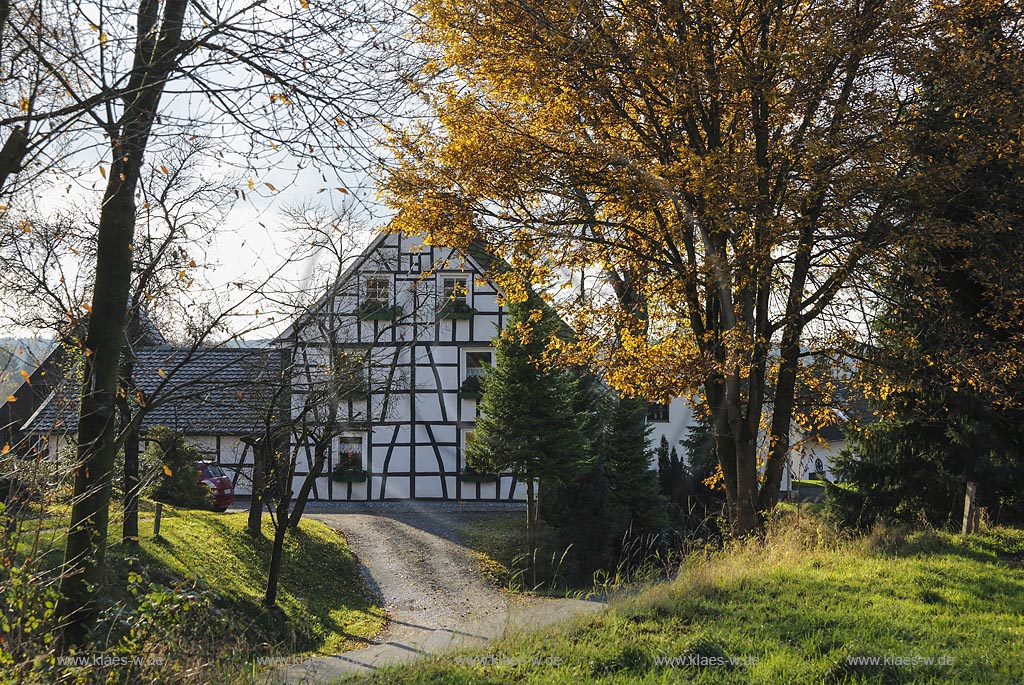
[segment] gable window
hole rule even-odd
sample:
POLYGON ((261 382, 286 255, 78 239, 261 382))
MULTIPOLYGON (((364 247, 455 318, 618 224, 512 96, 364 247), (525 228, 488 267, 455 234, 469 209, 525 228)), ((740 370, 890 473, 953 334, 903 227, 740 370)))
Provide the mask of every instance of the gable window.
POLYGON ((359 320, 388 320, 395 319, 401 312, 400 306, 390 306, 390 281, 387 277, 379 276, 368 277, 365 283, 365 296, 362 302, 357 308, 355 312, 359 320))
POLYGON ((468 288, 468 279, 465 277, 443 277, 442 282, 442 304, 452 302, 463 304, 467 304, 468 288))
POLYGON ((389 279, 381 277, 372 277, 366 280, 366 300, 378 302, 385 305, 389 299, 389 279))
POLYGON ((472 319, 475 311, 468 302, 469 290, 467 276, 442 276, 441 281, 441 291, 439 295, 437 311, 438 318, 447 319, 472 319))
POLYGON ((656 423, 664 423, 669 422, 669 405, 666 403, 649 403, 647 410, 647 418, 649 422, 656 423))

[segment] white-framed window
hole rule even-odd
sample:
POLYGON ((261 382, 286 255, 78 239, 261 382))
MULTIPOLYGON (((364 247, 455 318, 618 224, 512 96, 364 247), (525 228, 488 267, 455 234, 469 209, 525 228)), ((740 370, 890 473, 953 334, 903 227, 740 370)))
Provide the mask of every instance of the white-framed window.
POLYGON ((452 276, 446 275, 441 277, 442 290, 441 295, 441 305, 451 302, 463 304, 468 304, 469 289, 467 276, 452 276))
POLYGON ((390 280, 383 276, 372 276, 366 279, 366 283, 365 292, 367 301, 374 301, 386 304, 389 300, 390 280))
POLYGON ((489 350, 468 350, 464 353, 465 357, 465 372, 466 378, 477 377, 481 377, 486 373, 486 369, 493 365, 493 351, 489 350))
POLYGON ((338 437, 338 452, 335 461, 336 468, 349 469, 355 470, 365 468, 364 457, 364 437, 360 434, 346 434, 338 437))

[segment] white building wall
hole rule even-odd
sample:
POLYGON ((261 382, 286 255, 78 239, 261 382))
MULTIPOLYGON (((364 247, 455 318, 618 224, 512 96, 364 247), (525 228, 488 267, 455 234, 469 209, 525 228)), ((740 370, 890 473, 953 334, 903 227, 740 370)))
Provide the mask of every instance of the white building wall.
MULTIPOLYGON (((445 248, 427 245, 417 236, 391 235, 379 237, 342 284, 342 294, 323 304, 324 311, 334 308, 337 341, 342 347, 368 355, 368 397, 342 401, 341 418, 352 425, 350 438, 358 437, 362 446, 361 463, 368 475, 364 483, 319 482, 315 496, 320 499, 349 500, 407 499, 525 500, 525 485, 506 475, 495 482, 462 482, 465 438, 476 422, 478 398, 460 388, 469 375, 467 353, 491 351, 493 361, 493 340, 502 327, 506 313, 494 286, 484 278, 483 270, 469 258, 445 248), (401 307, 402 313, 394 320, 359 320, 355 313, 370 287, 379 291, 379 284, 369 280, 387 280, 389 304, 401 307), (443 292, 446 279, 459 279, 466 289, 466 304, 476 311, 462 319, 436 315, 447 300, 443 292)), ((656 446, 663 435, 677 447, 693 414, 682 399, 671 402, 668 422, 654 424, 651 444, 656 446)), ((305 364, 317 366, 327 357, 326 337, 315 331, 301 331, 305 364)), ((328 475, 337 463, 341 443, 336 441, 327 466, 328 475)), ((297 391, 292 400, 293 412, 300 411, 306 396, 297 391)), ((304 390, 304 378, 296 378, 296 391, 304 390)), ((301 471, 296 478, 297 484, 305 474, 301 471)))

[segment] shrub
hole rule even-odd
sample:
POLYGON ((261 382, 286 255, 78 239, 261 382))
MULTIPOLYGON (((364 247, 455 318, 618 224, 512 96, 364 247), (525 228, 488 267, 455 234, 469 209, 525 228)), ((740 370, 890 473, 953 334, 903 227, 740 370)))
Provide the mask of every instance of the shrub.
POLYGON ((203 460, 203 455, 199 449, 186 441, 183 434, 165 427, 154 427, 147 432, 149 443, 140 459, 141 463, 153 462, 162 464, 162 471, 153 481, 147 492, 152 499, 179 507, 207 509, 213 507, 210 489, 199 481, 195 463, 203 460))

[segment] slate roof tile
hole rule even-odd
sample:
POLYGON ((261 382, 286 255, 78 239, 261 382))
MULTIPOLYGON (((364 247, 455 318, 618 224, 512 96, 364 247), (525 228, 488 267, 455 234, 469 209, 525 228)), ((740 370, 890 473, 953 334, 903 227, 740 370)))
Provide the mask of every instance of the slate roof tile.
MULTIPOLYGON (((258 431, 268 408, 280 367, 279 351, 263 348, 199 348, 149 347, 138 350, 134 371, 135 385, 151 408, 144 417, 142 427, 167 426, 190 435, 245 435, 258 431)), ((72 433, 77 431, 80 386, 71 379, 64 381, 24 426, 24 430, 34 433, 72 433)))

